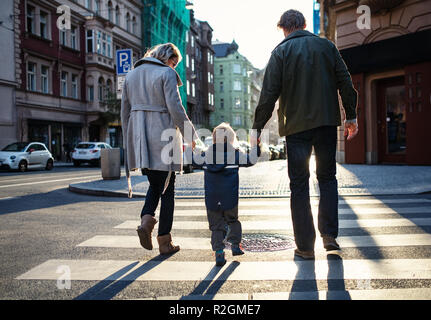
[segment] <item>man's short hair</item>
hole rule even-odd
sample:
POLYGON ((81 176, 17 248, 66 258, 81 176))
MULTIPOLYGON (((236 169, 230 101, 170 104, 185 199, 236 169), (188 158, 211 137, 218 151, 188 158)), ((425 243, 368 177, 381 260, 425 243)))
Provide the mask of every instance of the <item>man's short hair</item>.
POLYGON ((283 13, 277 25, 278 27, 286 30, 289 32, 291 32, 304 29, 306 22, 304 15, 300 12, 296 10, 291 9, 283 13))

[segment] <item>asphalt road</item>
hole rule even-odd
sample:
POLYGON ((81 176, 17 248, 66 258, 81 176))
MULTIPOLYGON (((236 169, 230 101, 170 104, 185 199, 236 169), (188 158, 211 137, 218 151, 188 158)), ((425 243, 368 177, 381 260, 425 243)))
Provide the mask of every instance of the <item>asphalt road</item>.
MULTIPOLYGON (((0 299, 218 299, 397 299, 401 297, 417 299, 431 299, 431 195, 368 197, 346 197, 340 200, 340 242, 343 251, 328 253, 316 247, 316 261, 304 261, 293 258, 293 246, 280 251, 246 252, 245 256, 233 257, 227 249, 226 254, 228 262, 222 269, 213 267, 214 256, 209 246, 210 233, 206 225, 205 209, 201 200, 177 200, 173 236, 183 248, 175 256, 159 257, 157 250, 147 251, 137 245, 136 228, 143 200, 87 196, 72 193, 67 190, 68 184, 100 179, 100 169, 87 167, 56 167, 53 171, 11 172, 0 172, 0 299), (67 274, 67 270, 71 271, 70 288, 58 279, 67 274)), ((287 198, 240 200, 240 214, 245 240, 283 236, 285 240, 293 240, 293 230, 285 226, 290 220, 287 198)), ((315 246, 321 245, 318 237, 315 246)))

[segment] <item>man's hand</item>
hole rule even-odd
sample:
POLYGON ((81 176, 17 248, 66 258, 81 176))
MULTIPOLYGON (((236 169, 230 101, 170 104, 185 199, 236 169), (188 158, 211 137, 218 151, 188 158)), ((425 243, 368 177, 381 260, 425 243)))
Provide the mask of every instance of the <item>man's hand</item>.
POLYGON ((345 121, 344 137, 345 136, 347 136, 347 140, 349 141, 353 139, 358 133, 359 129, 358 130, 358 125, 356 119, 353 121, 345 121))

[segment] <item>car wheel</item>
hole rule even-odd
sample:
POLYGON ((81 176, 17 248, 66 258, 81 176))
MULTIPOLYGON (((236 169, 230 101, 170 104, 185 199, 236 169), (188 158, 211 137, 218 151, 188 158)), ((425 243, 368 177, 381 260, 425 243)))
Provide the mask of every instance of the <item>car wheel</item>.
POLYGON ((45 169, 48 170, 52 170, 54 166, 53 160, 52 159, 48 159, 45 169))
POLYGON ((79 167, 80 166, 80 162, 75 160, 73 160, 73 163, 75 167, 79 167))
POLYGON ((24 160, 22 160, 19 162, 18 169, 21 172, 26 172, 27 170, 27 162, 24 160))

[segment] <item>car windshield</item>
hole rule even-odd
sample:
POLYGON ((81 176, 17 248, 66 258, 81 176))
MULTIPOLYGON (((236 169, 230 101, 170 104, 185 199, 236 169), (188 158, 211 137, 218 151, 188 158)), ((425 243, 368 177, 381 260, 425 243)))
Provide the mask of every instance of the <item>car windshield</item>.
POLYGON ((23 152, 28 144, 29 143, 19 142, 18 143, 14 143, 9 145, 2 149, 2 151, 17 152, 23 152))
POLYGON ((95 144, 88 144, 82 143, 84 144, 80 144, 76 147, 79 149, 91 149, 95 147, 95 144))

